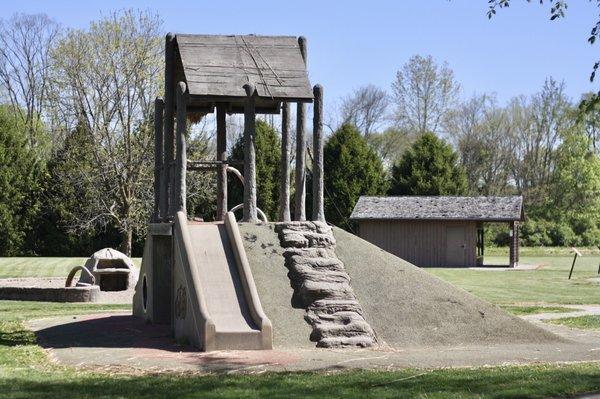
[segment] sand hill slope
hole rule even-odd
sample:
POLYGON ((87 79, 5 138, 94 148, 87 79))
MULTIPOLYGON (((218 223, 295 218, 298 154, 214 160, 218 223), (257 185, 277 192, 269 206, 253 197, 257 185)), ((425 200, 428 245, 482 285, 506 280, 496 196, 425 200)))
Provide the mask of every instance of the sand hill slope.
MULTIPOLYGON (((397 348, 421 346, 456 346, 505 344, 510 343, 537 343, 557 341, 558 337, 516 317, 507 314, 499 308, 431 275, 425 271, 343 230, 334 228, 334 235, 337 241, 336 254, 343 263, 351 279, 351 284, 364 311, 366 321, 373 327, 379 343, 397 348)), ((300 347, 313 348, 315 344, 309 341, 311 326, 304 320, 305 310, 292 308, 291 299, 293 293, 284 263, 283 252, 273 225, 240 224, 240 229, 259 295, 265 312, 273 323, 274 347, 300 347)))

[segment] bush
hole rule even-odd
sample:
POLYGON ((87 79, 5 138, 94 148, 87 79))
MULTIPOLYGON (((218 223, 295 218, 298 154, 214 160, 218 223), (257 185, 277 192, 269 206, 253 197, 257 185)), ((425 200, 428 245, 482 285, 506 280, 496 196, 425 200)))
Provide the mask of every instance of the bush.
POLYGON ((556 222, 558 223, 551 223, 548 230, 548 235, 551 241, 553 246, 574 246, 579 245, 579 241, 580 241, 570 226, 564 223, 556 222))
POLYGON ((522 224, 520 232, 520 237, 522 241, 522 246, 552 246, 552 241, 548 234, 549 228, 549 223, 542 220, 538 221, 532 220, 528 220, 522 224))

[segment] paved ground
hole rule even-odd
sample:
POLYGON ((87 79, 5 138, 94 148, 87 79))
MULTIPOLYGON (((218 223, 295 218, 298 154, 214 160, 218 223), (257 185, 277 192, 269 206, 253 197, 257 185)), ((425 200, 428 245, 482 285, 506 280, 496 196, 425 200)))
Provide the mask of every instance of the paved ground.
POLYGON ((544 313, 522 316, 523 319, 530 321, 540 321, 553 319, 557 319, 569 317, 576 317, 594 315, 600 315, 600 305, 560 305, 547 305, 550 306, 556 306, 572 308, 573 310, 568 312, 556 313, 544 313))
POLYGON ((431 368, 583 361, 600 361, 600 331, 578 330, 558 325, 547 325, 538 320, 533 323, 565 339, 553 343, 440 347, 388 348, 350 350, 306 349, 302 348, 290 349, 280 348, 268 351, 220 351, 204 353, 187 346, 178 344, 170 338, 168 326, 148 325, 126 313, 112 313, 103 315, 65 316, 36 320, 28 323, 30 328, 37 332, 40 344, 49 351, 51 358, 68 365, 87 368, 103 368, 124 370, 198 372, 247 372, 311 370, 335 370, 355 368, 388 369, 411 367, 431 368))

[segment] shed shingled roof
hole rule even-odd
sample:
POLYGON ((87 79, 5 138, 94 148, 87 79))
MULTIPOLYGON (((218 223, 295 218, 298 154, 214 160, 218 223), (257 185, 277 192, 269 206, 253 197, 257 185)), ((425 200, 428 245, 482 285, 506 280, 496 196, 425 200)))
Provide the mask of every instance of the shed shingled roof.
POLYGON ((175 38, 185 77, 190 95, 208 98, 220 97, 229 98, 238 98, 247 97, 242 85, 249 82, 255 85, 257 96, 278 100, 312 101, 313 95, 304 61, 300 49, 298 38, 291 36, 220 35, 199 35, 177 34, 175 38))
POLYGON ((353 220, 417 220, 421 219, 430 220, 464 220, 487 221, 519 221, 523 219, 522 196, 488 196, 468 197, 446 196, 401 196, 379 197, 361 196, 358 201, 350 217, 353 220))

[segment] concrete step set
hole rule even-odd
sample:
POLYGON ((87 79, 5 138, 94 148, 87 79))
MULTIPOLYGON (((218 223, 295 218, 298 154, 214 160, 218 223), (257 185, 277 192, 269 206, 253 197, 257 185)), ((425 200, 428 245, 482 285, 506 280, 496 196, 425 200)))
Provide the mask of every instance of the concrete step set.
POLYGON ((348 346, 371 347, 376 340, 373 330, 363 317, 363 311, 350 284, 350 278, 342 263, 335 254, 335 239, 330 226, 322 222, 291 222, 276 224, 281 246, 284 248, 285 265, 289 271, 288 276, 294 292, 291 305, 306 309, 305 320, 314 328, 309 339, 317 343, 317 347, 335 347, 348 346))

